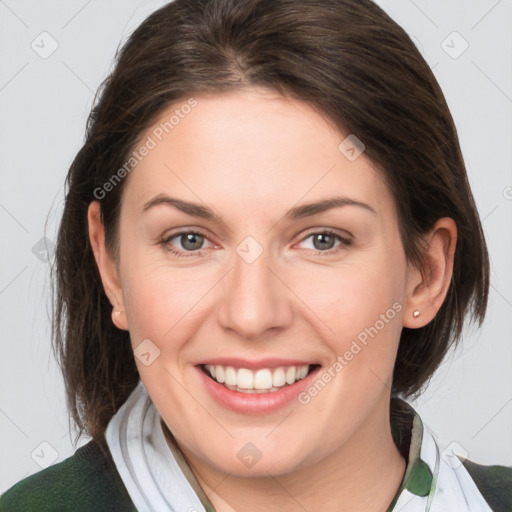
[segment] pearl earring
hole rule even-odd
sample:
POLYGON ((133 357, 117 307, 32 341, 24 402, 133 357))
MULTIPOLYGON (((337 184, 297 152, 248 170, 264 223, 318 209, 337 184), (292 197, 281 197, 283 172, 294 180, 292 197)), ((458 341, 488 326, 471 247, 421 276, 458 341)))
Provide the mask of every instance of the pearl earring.
POLYGON ((413 313, 413 317, 416 318, 418 318, 420 316, 420 312, 417 310, 416 309, 413 313))

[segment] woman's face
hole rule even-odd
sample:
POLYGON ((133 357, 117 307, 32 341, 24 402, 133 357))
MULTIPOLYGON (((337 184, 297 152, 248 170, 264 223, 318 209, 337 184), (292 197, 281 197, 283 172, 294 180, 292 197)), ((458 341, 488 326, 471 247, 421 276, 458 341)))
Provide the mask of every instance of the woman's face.
POLYGON ((189 458, 219 471, 248 476, 284 473, 333 459, 331 455, 375 449, 368 439, 380 440, 388 423, 390 386, 409 285, 409 270, 399 235, 396 212, 392 196, 364 152, 355 158, 362 147, 340 146, 345 137, 308 105, 262 90, 250 89, 219 95, 196 95, 193 108, 174 105, 140 138, 139 155, 145 154, 128 176, 121 207, 117 297, 123 311, 118 323, 129 330, 141 379, 169 429, 189 458), (207 374, 213 371, 220 384, 207 374), (332 200, 332 207, 321 206, 332 200))

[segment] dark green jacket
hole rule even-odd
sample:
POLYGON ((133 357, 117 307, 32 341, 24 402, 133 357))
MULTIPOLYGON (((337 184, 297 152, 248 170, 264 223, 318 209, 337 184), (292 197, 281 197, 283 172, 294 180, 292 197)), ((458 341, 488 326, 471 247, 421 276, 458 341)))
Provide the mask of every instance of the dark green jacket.
POLYGON ((118 473, 104 437, 96 441, 91 441, 78 449, 74 455, 60 462, 24 479, 5 492, 0 498, 0 511, 5 512, 94 512, 104 511, 115 512, 132 512, 136 510, 118 473))

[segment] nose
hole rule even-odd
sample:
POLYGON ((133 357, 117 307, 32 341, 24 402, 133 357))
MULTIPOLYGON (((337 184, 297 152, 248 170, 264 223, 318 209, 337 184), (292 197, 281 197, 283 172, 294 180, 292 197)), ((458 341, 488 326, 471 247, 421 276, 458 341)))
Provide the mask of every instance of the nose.
POLYGON ((247 261, 237 253, 233 258, 233 265, 231 270, 223 280, 221 302, 218 313, 218 321, 223 328, 236 332, 242 339, 251 340, 262 340, 271 332, 275 335, 276 331, 285 328, 291 324, 293 316, 291 299, 293 295, 286 285, 284 277, 272 267, 265 251, 252 262, 247 261))

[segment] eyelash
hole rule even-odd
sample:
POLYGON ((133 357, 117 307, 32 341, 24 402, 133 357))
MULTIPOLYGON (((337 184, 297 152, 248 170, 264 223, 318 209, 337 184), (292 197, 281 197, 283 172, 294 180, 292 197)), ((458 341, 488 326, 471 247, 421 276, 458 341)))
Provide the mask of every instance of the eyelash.
MULTIPOLYGON (((208 240, 209 240, 208 236, 199 230, 192 230, 188 231, 182 231, 171 235, 165 238, 159 243, 165 251, 173 254, 178 257, 191 257, 200 254, 204 249, 193 251, 179 251, 174 249, 169 245, 170 241, 183 235, 192 234, 196 234, 201 236, 208 240)), ((303 242, 312 236, 320 234, 334 237, 338 239, 341 243, 334 248, 326 251, 311 249, 314 253, 327 256, 334 254, 352 244, 351 240, 343 237, 331 230, 325 229, 327 230, 313 231, 311 232, 303 238, 300 242, 303 242)))

